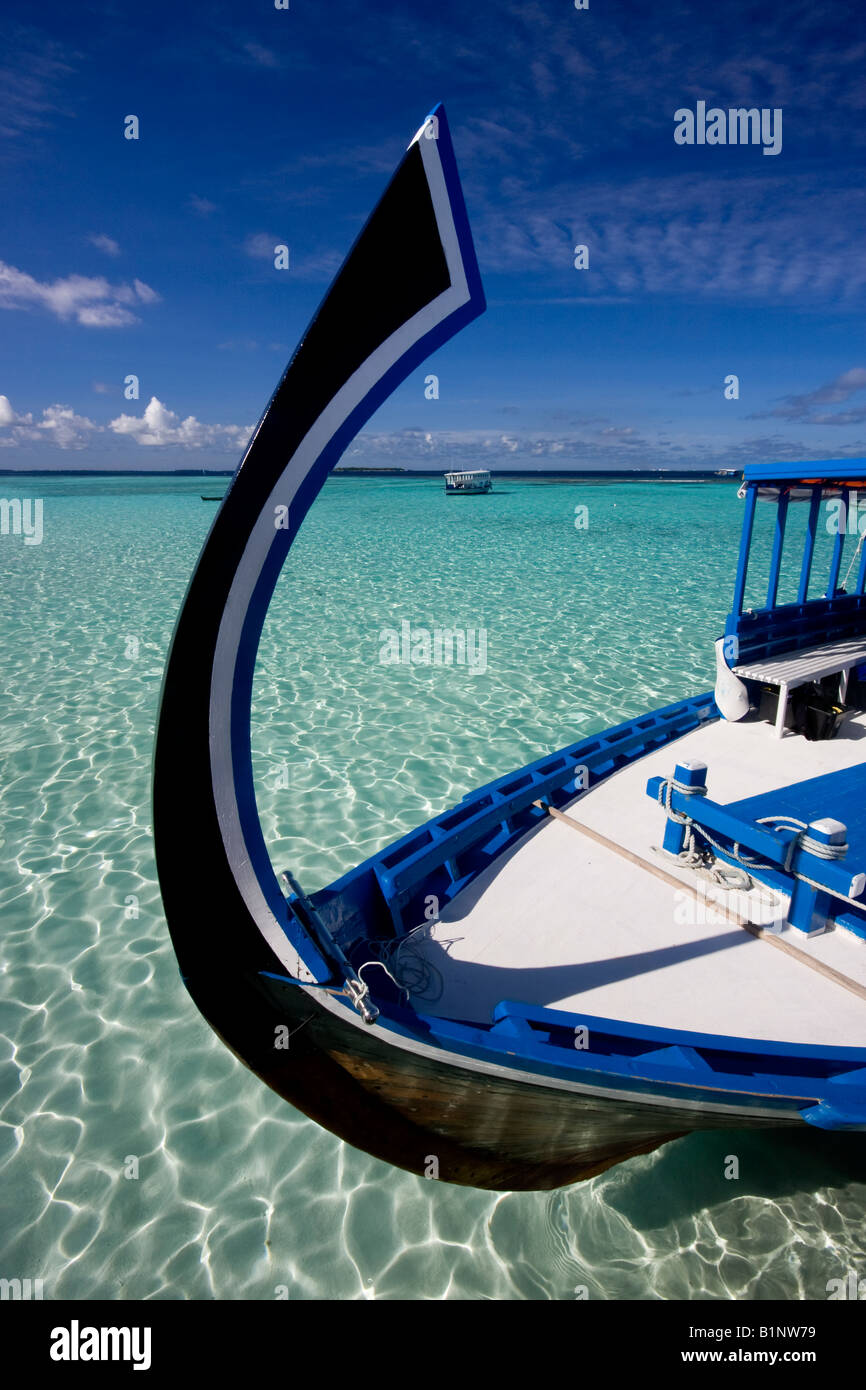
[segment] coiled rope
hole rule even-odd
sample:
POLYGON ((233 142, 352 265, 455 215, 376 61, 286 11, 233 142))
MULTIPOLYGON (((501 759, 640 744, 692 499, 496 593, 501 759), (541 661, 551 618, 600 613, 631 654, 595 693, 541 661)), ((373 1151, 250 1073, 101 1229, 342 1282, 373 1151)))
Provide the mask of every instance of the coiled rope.
MULTIPOLYGON (((753 875, 760 871, 777 871, 780 866, 752 858, 742 853, 739 841, 734 841, 731 849, 719 843, 708 830, 686 813, 675 811, 670 801, 674 790, 689 796, 706 796, 706 786, 691 786, 671 776, 660 784, 657 799, 671 820, 685 828, 683 849, 676 855, 657 850, 712 881, 727 887, 740 887, 747 891, 756 886, 753 875), (716 856, 733 858, 741 868, 715 866, 716 856), (714 856, 695 842, 696 833, 717 852, 714 856)), ((840 861, 849 851, 849 843, 829 844, 817 840, 808 833, 808 824, 787 815, 770 815, 758 819, 755 823, 797 831, 788 844, 782 868, 785 872, 819 890, 831 892, 832 896, 862 909, 866 906, 863 900, 833 890, 792 867, 794 853, 799 847, 826 861, 840 861)))
MULTIPOLYGON (((442 974, 417 948, 419 934, 432 929, 437 923, 438 919, 423 922, 401 937, 387 941, 367 939, 358 944, 376 950, 378 954, 365 962, 358 968, 357 975, 362 979, 364 969, 375 966, 381 967, 404 996, 430 1003, 438 1002, 443 992, 444 982, 442 974)), ((446 949, 460 938, 436 943, 446 949)))

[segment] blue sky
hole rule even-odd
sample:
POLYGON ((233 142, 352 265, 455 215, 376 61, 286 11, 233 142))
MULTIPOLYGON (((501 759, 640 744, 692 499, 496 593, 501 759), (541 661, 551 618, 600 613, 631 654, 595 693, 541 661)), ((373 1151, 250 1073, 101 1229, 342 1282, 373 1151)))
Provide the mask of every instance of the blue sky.
POLYGON ((295 1, 280 11, 269 0, 173 5, 5 3, 0 66, 0 468, 231 468, 326 286, 421 120, 438 99, 447 105, 489 310, 398 390, 343 459, 343 464, 424 467, 737 467, 748 461, 866 454, 866 189, 866 16, 861 3, 601 3, 576 11, 572 0, 437 0, 436 5, 295 1), (782 149, 766 156, 761 145, 676 144, 674 112, 699 103, 782 111, 782 149), (274 244, 290 247, 290 269, 273 269, 274 244), (439 376, 439 400, 424 399, 426 373, 439 376), (123 399, 127 375, 139 377, 140 399, 123 399), (139 140, 124 140, 124 117, 140 120, 139 140), (589 269, 573 267, 577 244, 589 246, 589 269), (739 400, 724 398, 727 375, 739 377, 739 400))

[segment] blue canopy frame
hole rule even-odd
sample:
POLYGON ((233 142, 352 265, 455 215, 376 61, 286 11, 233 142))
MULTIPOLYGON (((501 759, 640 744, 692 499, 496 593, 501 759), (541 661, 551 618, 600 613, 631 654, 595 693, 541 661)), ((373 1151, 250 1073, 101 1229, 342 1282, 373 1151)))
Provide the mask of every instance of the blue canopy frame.
POLYGON ((866 633, 866 544, 862 549, 856 581, 849 589, 838 588, 847 528, 840 527, 834 539, 826 591, 821 597, 808 599, 821 501, 828 489, 842 490, 847 518, 859 492, 866 496, 866 458, 749 466, 744 471, 745 507, 731 614, 726 625, 726 637, 736 637, 736 658, 770 654, 790 648, 802 648, 827 640, 866 633), (777 507, 765 607, 745 610, 745 595, 757 502, 762 489, 778 490, 777 507), (796 602, 778 604, 779 581, 786 534, 790 537, 789 506, 794 488, 810 490, 796 602))
MULTIPOLYGON (((774 608, 776 604, 791 488, 811 488, 811 498, 807 521, 797 603, 806 603, 822 494, 828 488, 842 488, 846 493, 846 515, 858 490, 866 491, 866 458, 801 464, 781 464, 753 466, 744 470, 744 485, 746 489, 746 504, 735 586, 733 614, 742 614, 756 505, 760 488, 778 488, 779 492, 766 607, 774 608)), ((846 531, 841 527, 836 536, 825 598, 835 598, 846 531)), ((863 594, 866 580, 866 548, 865 546, 854 593, 863 594)))

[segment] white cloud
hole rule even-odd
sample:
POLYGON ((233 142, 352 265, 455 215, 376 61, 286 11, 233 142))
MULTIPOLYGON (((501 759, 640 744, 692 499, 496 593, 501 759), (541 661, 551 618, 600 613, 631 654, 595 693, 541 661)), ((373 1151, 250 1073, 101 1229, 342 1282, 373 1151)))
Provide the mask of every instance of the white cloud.
POLYGON ((47 432, 55 444, 62 448, 80 448, 86 445, 90 433, 102 428, 88 418, 77 415, 71 407, 55 404, 44 409, 42 421, 38 425, 39 430, 47 432))
POLYGON ((243 52, 255 63, 263 67, 274 68, 280 66, 279 59, 274 51, 254 42, 245 42, 243 46, 243 52))
POLYGON ((31 412, 23 415, 15 412, 7 396, 0 394, 0 429, 10 431, 0 437, 0 445, 10 448, 31 441, 44 441, 46 437, 59 448, 83 448, 87 443, 90 435, 101 430, 100 426, 86 417, 77 415, 71 407, 55 404, 43 409, 41 421, 35 421, 31 412))
POLYGON ((633 427, 618 428, 589 428, 582 434, 558 434, 552 431, 507 434, 497 430, 441 430, 434 433, 411 428, 389 433, 362 433, 349 448, 345 460, 424 467, 455 464, 497 466, 495 460, 508 460, 509 466, 537 466, 547 458, 556 459, 558 464, 577 467, 597 463, 613 466, 612 458, 624 444, 631 451, 636 447, 653 448, 652 441, 639 435, 633 427))
POLYGON ((136 316, 118 304, 96 304, 81 306, 76 312, 77 321, 83 326, 104 328, 109 327, 122 327, 139 321, 136 316))
POLYGON ((123 414, 110 422, 109 427, 115 434, 128 436, 144 446, 180 445, 185 448, 199 448, 203 446, 222 447, 228 450, 236 450, 245 443, 252 431, 252 426, 205 424, 190 416, 183 420, 156 398, 152 397, 141 417, 123 414))
POLYGON ((160 298, 156 292, 138 279, 131 285, 112 285, 103 277, 88 277, 72 275, 49 282, 41 282, 25 272, 0 261, 0 308, 26 310, 33 308, 44 308, 63 321, 72 319, 84 326, 101 328, 125 326, 139 321, 130 306, 155 302, 160 298))
POLYGON ((133 281, 133 287, 138 298, 142 303, 151 304, 160 301, 160 295, 145 283, 136 277, 133 281))
POLYGON ((669 174, 610 180, 586 180, 514 188, 508 195, 506 212, 498 205, 499 189, 480 199, 473 230, 483 272, 549 274, 539 285, 539 302, 551 302, 553 285, 560 287, 559 299, 567 302, 566 280, 574 287, 573 298, 598 303, 625 301, 648 295, 688 296, 742 301, 816 303, 831 300, 843 308, 858 308, 866 291, 866 260, 856 231, 862 224, 863 190, 852 186, 818 187, 810 175, 791 175, 783 184, 748 172, 741 174, 669 174), (590 247, 590 271, 573 271, 573 248, 580 243, 590 247), (827 204, 833 205, 833 219, 826 220, 827 204))
POLYGON ((804 423, 822 425, 846 425, 866 422, 866 406, 862 405, 846 411, 831 411, 821 410, 817 407, 845 403, 854 395, 866 390, 866 367, 853 367, 838 376, 830 382, 808 393, 786 396, 778 407, 771 411, 749 417, 762 418, 776 417, 804 423))
POLYGON ((247 255, 255 259, 272 260, 275 254, 275 246, 279 244, 285 244, 280 238, 263 233, 249 234, 244 241, 244 249, 247 255))
POLYGON ((88 239, 93 246, 112 257, 118 257, 121 253, 121 249, 116 240, 105 234, 91 235, 88 239))
POLYGON ((174 446, 184 450, 205 448, 218 449, 237 455, 252 434, 253 426, 206 424, 191 415, 182 419, 156 398, 152 398, 141 416, 121 415, 105 426, 76 413, 72 407, 57 403, 44 408, 39 419, 35 419, 32 413, 20 414, 15 411, 8 397, 0 393, 0 448, 49 443, 60 449, 81 449, 96 442, 95 435, 125 436, 134 444, 149 446, 174 446))
POLYGON ((191 210, 204 217, 208 216, 217 210, 217 205, 209 200, 200 196, 195 194, 191 194, 188 200, 188 205, 191 210))

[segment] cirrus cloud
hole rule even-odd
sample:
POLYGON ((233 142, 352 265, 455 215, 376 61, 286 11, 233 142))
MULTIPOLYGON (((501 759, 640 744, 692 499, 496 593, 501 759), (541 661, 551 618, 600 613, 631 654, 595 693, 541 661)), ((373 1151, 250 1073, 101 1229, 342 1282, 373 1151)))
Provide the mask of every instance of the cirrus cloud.
POLYGON ((112 257, 118 257, 121 253, 121 248, 115 239, 105 234, 93 234, 87 240, 97 249, 112 257))
POLYGON ((837 405, 848 401, 852 396, 866 390, 866 367, 853 367, 839 375, 831 381, 810 392, 786 396, 776 408, 761 415, 755 415, 749 418, 767 418, 776 417, 796 422, 821 425, 848 425, 866 422, 866 405, 861 404, 845 411, 824 410, 820 407, 837 405))

